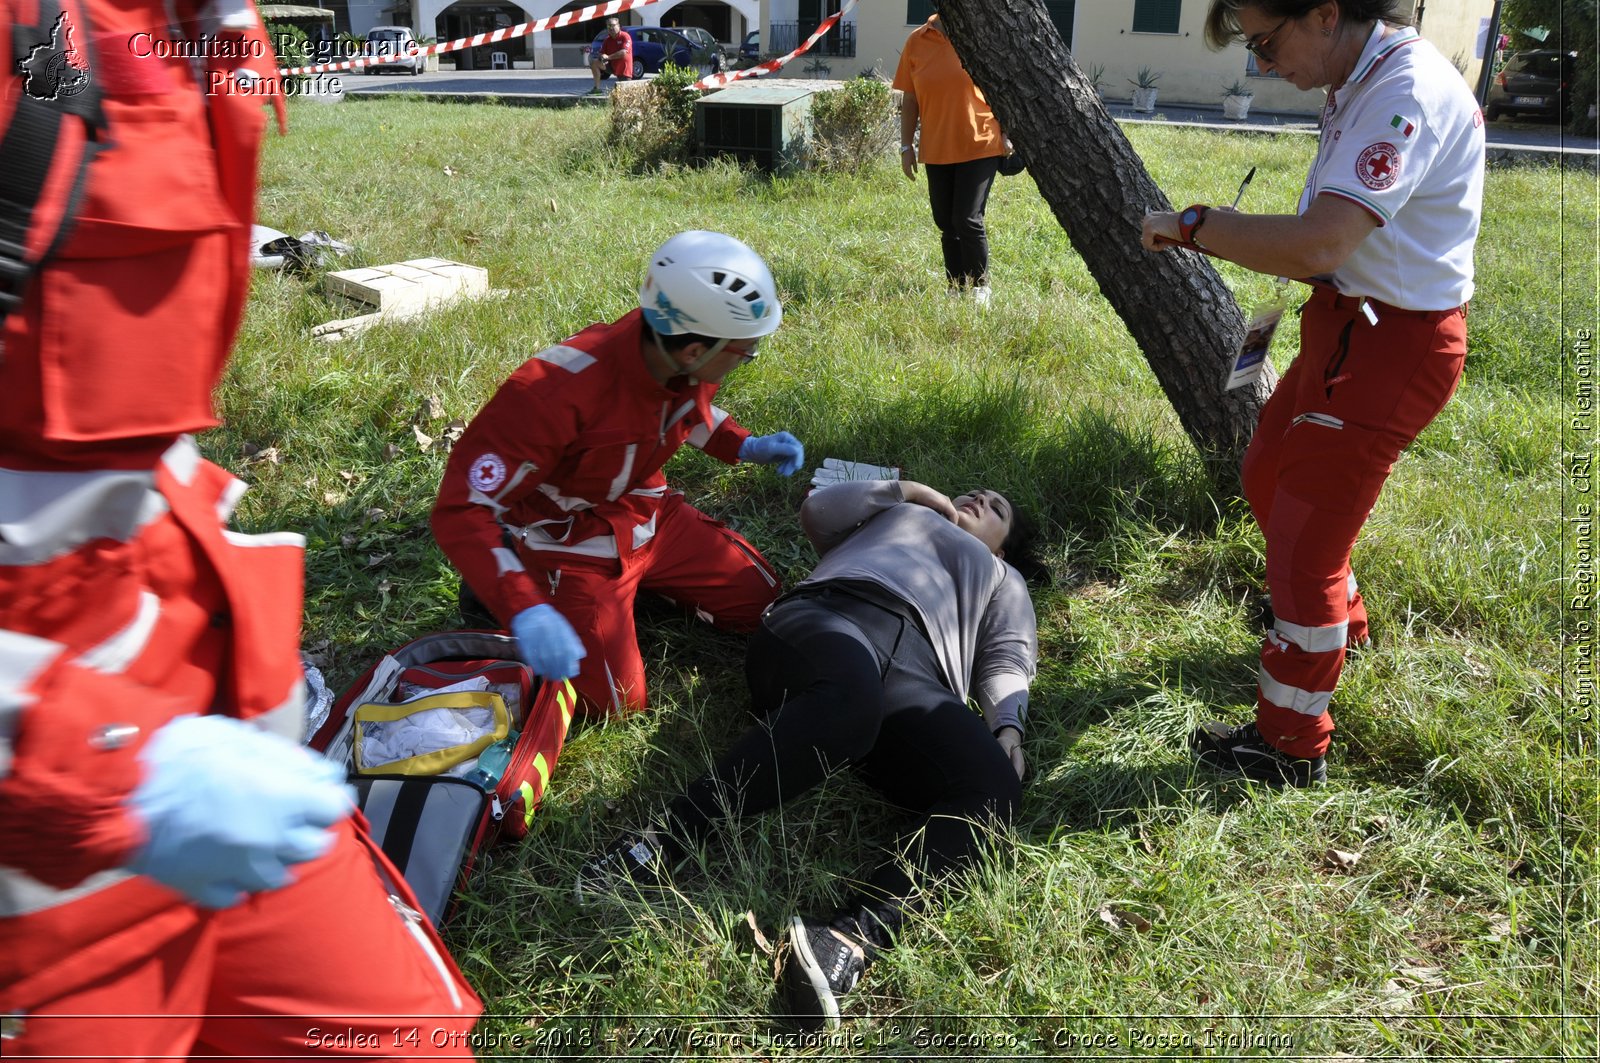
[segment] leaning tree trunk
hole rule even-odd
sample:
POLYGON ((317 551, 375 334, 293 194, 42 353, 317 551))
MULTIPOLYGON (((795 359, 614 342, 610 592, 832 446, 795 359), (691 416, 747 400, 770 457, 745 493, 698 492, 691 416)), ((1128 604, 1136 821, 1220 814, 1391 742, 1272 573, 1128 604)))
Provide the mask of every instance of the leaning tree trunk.
POLYGON ((1140 247, 1141 220, 1147 210, 1172 208, 1075 63, 1038 0, 940 0, 940 18, 964 66, 985 95, 1070 240, 1140 348, 1219 487, 1230 494, 1238 489, 1238 463, 1274 381, 1270 365, 1254 385, 1227 392, 1222 388, 1244 335, 1244 320, 1232 295, 1206 257, 1183 249, 1155 255, 1140 247))

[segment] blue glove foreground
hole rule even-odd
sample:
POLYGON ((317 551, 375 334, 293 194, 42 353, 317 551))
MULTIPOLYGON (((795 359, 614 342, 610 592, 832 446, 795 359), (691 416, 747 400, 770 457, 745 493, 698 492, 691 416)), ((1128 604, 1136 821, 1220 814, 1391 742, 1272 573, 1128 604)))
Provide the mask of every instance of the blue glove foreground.
POLYGON ((785 431, 763 436, 750 436, 742 443, 737 456, 740 460, 763 464, 778 463, 776 472, 789 477, 804 465, 804 446, 796 437, 785 431))
POLYGON ((204 907, 221 909, 240 903, 249 894, 280 887, 291 880, 289 866, 321 856, 334 841, 327 829, 349 815, 355 804, 341 767, 292 743, 230 718, 215 716, 180 716, 157 730, 140 754, 146 777, 129 799, 129 807, 145 826, 148 840, 127 866, 183 894, 204 907))
POLYGON ((558 681, 570 678, 578 673, 580 661, 587 653, 578 635, 563 615, 550 604, 541 604, 521 611, 513 617, 510 626, 523 660, 535 673, 548 679, 558 681))

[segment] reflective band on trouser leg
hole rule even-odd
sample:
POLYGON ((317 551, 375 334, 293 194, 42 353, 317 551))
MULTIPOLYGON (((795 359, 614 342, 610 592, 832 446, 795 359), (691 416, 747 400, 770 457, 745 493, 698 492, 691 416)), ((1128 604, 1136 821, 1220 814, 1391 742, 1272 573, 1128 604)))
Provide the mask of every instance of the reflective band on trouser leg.
POLYGON ((1256 723, 1262 737, 1275 748, 1295 756, 1314 757, 1324 753, 1335 727, 1328 708, 1345 656, 1343 643, 1334 651, 1308 653, 1291 644, 1281 649, 1269 634, 1261 654, 1256 723), (1312 689, 1279 679, 1273 672, 1295 676, 1299 683, 1309 684, 1312 689))
POLYGON ((1267 533, 1267 576, 1274 609, 1274 626, 1263 641, 1260 660, 1257 725, 1265 741, 1291 756, 1315 757, 1325 752, 1335 725, 1327 709, 1344 663, 1347 634, 1348 553, 1363 522, 1362 518, 1320 510, 1280 489, 1272 502, 1272 517, 1267 533))
POLYGON ((1362 647, 1370 641, 1370 634, 1367 613, 1364 601, 1353 573, 1347 573, 1347 613, 1348 617, 1347 646, 1362 647))

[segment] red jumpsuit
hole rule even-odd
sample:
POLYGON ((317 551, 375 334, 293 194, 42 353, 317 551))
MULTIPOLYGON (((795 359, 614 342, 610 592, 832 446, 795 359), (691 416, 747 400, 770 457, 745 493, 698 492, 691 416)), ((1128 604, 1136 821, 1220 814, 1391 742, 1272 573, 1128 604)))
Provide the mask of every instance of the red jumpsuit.
MULTIPOLYGON (((140 750, 155 731, 180 713, 223 713, 297 741, 303 727, 300 657, 301 537, 284 533, 242 535, 224 526, 244 486, 201 456, 187 434, 216 424, 209 404, 236 331, 249 281, 247 249, 264 112, 260 95, 202 92, 206 71, 248 66, 270 78, 275 61, 260 29, 232 30, 232 40, 260 40, 257 58, 204 61, 134 57, 128 43, 138 33, 180 40, 216 10, 192 4, 89 0, 72 30, 90 44, 87 70, 103 93, 107 146, 92 162, 76 226, 5 321, 0 350, 0 1001, 6 1058, 330 1055, 358 1047, 367 1059, 440 1055, 432 1043, 445 1038, 457 1057, 480 1008, 431 929, 395 907, 411 896, 354 818, 339 825, 329 853, 294 869, 294 883, 216 912, 122 868, 143 842, 143 828, 124 805, 141 780, 140 750)), ((11 55, 11 24, 35 21, 34 0, 20 0, 0 20, 0 55, 11 55)), ((0 128, 21 90, 14 66, 0 73, 0 128)), ((213 40, 231 31, 205 22, 213 40)))
POLYGON ((595 325, 532 358, 514 373, 480 412, 452 452, 431 521, 436 538, 473 590, 505 624, 525 608, 550 603, 574 626, 587 653, 573 682, 589 712, 632 711, 646 706, 646 684, 635 633, 633 606, 638 589, 652 590, 696 611, 701 618, 734 631, 751 631, 779 591, 778 579, 763 557, 741 536, 693 508, 668 486, 661 467, 686 442, 731 465, 749 432, 711 403, 717 384, 664 386, 649 373, 641 352, 642 318, 637 310, 614 323, 595 325))

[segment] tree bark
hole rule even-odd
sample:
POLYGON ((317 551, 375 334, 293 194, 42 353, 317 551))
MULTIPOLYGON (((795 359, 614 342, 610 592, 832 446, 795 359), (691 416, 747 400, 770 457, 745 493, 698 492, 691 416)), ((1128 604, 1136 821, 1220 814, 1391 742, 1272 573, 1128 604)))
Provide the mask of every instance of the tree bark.
POLYGON ((1238 465, 1275 378, 1270 365, 1256 383, 1227 392, 1223 386, 1244 336, 1244 320, 1231 293, 1204 255, 1180 249, 1161 254, 1146 252, 1140 245, 1141 222, 1146 211, 1172 208, 1070 54, 1038 0, 939 0, 940 20, 968 72, 984 93, 1052 211, 1144 355, 1219 488, 1229 495, 1238 491, 1238 465))

